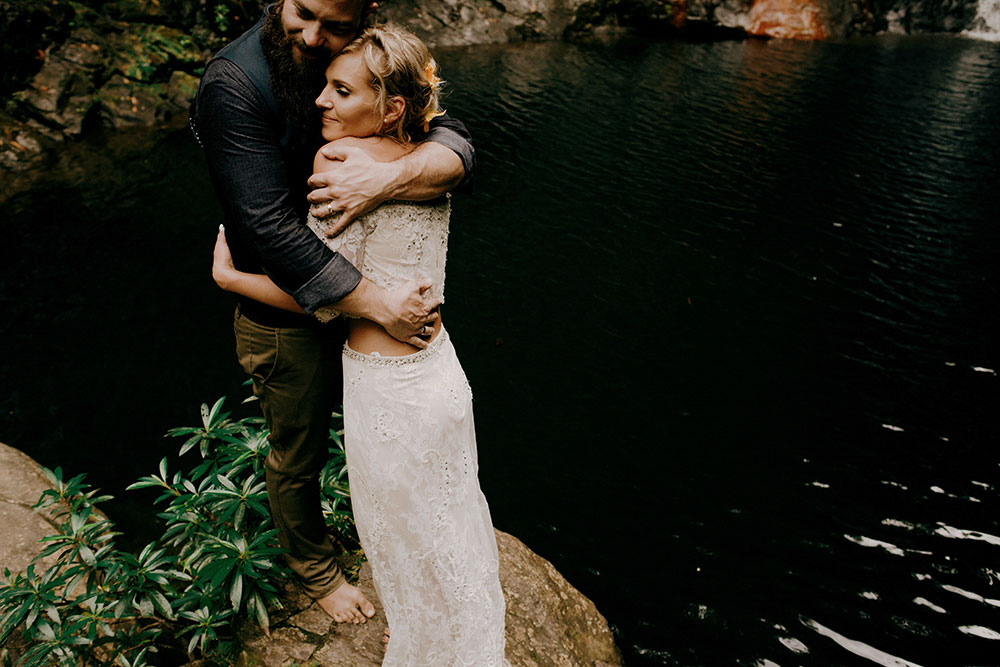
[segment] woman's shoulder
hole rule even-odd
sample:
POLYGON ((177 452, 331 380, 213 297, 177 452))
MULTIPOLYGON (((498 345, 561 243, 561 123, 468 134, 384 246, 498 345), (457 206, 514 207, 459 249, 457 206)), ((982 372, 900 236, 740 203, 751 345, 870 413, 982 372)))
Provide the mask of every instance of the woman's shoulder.
POLYGON ((322 160, 328 163, 335 161, 325 157, 323 152, 328 152, 328 149, 358 149, 362 151, 375 161, 384 162, 393 161, 410 153, 414 148, 414 144, 402 144, 389 138, 373 136, 369 137, 353 137, 349 136, 337 139, 326 144, 317 155, 317 168, 322 160))

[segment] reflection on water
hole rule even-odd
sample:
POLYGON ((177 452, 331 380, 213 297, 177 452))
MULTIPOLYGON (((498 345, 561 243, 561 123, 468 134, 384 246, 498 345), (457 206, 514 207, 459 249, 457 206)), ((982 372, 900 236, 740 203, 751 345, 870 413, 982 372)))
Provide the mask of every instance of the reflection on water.
POLYGON ((449 314, 479 354, 470 362, 487 469, 505 470, 489 481, 504 525, 537 546, 598 602, 616 626, 629 664, 800 665, 990 663, 998 647, 990 638, 1000 619, 989 600, 1000 590, 995 568, 997 458, 991 408, 996 398, 996 229, 1000 55, 995 45, 955 39, 889 39, 844 43, 629 44, 610 49, 541 45, 455 52, 446 59, 455 90, 450 103, 470 120, 484 160, 478 193, 458 207, 453 261, 473 278, 449 287, 468 308, 449 314), (507 434, 512 422, 528 443, 513 443, 507 434), (982 593, 956 600, 948 586, 982 593))
MULTIPOLYGON (((613 624, 629 665, 996 664, 1000 625, 997 498, 997 278, 1000 159, 1000 44, 936 37, 811 44, 754 41, 701 44, 631 42, 612 47, 531 44, 443 51, 438 57, 453 90, 445 105, 471 126, 481 164, 475 191, 454 198, 447 322, 475 392, 482 482, 496 522, 548 558, 596 603, 613 624)), ((229 339, 228 301, 210 289, 206 268, 219 215, 195 148, 180 134, 151 155, 124 166, 130 176, 112 186, 41 189, 3 211, 8 247, 0 278, 7 313, 1 374, 14 389, 0 418, 0 438, 117 490, 173 449, 159 434, 192 418, 192 407, 223 392, 242 397, 229 339), (135 467, 119 472, 95 469, 93 450, 135 467), (73 212, 73 223, 39 214, 54 200, 73 212)))

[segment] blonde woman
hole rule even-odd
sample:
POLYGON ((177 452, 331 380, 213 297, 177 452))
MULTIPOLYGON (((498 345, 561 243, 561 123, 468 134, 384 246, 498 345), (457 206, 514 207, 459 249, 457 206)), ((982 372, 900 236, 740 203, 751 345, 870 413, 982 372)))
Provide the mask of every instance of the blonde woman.
MULTIPOLYGON (((481 667, 504 666, 504 601, 498 578, 498 555, 488 506, 479 486, 471 391, 440 317, 425 329, 426 350, 398 341, 372 320, 350 319, 348 340, 343 349, 345 441, 355 520, 392 631, 383 665, 405 667, 467 665, 481 667)), ((370 27, 340 52, 326 70, 327 84, 316 103, 322 111, 322 137, 337 147, 355 147, 378 161, 392 161, 414 150, 412 139, 438 113, 439 82, 434 61, 418 37, 392 24, 370 27)), ((447 199, 421 203, 389 201, 351 223, 340 235, 327 240, 329 246, 352 262, 370 282, 390 290, 416 280, 431 299, 443 299, 450 204, 447 199)), ((301 312, 295 301, 265 276, 235 271, 220 231, 213 273, 220 287, 274 306, 301 312)), ((310 218, 310 228, 323 239, 336 222, 310 218)), ((320 151, 314 165, 317 172, 325 171, 331 163, 320 151)), ((323 320, 339 315, 327 307, 315 313, 323 320)))

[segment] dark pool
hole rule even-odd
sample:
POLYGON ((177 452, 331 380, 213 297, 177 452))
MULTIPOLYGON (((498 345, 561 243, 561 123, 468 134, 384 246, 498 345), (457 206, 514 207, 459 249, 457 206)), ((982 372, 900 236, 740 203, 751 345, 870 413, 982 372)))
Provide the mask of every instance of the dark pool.
MULTIPOLYGON (((437 55, 453 88, 446 107, 473 130, 481 160, 476 189, 454 201, 446 320, 475 391, 482 482, 497 524, 549 559, 607 615, 629 665, 1000 665, 1000 455, 997 444, 1000 229, 1000 44, 947 36, 825 43, 747 42, 695 43, 638 41, 609 46, 530 44, 443 51, 437 55)), ((0 346, 0 438, 49 465, 84 473, 119 498, 109 510, 125 530, 141 535, 151 511, 121 489, 177 446, 161 437, 167 428, 197 422, 199 403, 227 394, 234 406, 246 393, 232 350, 229 299, 214 290, 207 271, 219 214, 197 147, 180 131, 140 158, 108 161, 95 141, 73 169, 0 206, 0 346)))

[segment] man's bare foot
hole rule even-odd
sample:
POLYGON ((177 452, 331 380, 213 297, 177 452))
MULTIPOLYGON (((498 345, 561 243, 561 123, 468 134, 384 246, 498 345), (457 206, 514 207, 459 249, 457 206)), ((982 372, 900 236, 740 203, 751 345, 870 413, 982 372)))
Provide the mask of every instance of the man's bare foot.
POLYGON ((356 587, 345 582, 333 592, 317 601, 321 608, 337 622, 342 623, 364 623, 375 614, 375 608, 356 587))

